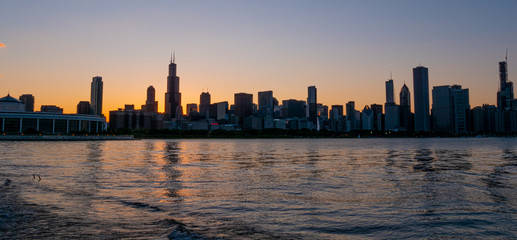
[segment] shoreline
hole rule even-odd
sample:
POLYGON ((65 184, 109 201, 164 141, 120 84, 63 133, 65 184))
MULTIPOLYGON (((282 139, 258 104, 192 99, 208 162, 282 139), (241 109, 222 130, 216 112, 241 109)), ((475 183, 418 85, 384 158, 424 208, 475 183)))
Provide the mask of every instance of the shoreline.
POLYGON ((118 140, 138 140, 133 135, 111 136, 96 135, 90 136, 83 135, 81 136, 59 135, 0 135, 0 141, 95 141, 118 140))

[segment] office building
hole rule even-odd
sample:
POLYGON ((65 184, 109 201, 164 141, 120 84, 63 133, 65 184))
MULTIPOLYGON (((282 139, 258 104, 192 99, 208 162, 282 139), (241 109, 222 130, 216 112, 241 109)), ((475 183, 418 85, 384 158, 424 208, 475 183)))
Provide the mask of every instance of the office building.
POLYGON ((510 110, 512 107, 512 103, 514 98, 513 87, 513 83, 508 80, 507 63, 507 57, 506 55, 505 61, 499 62, 499 67, 500 83, 499 90, 497 93, 497 107, 501 110, 510 110))
POLYGON ((414 104, 415 113, 414 114, 414 128, 415 132, 430 132, 430 125, 429 102, 429 89, 428 68, 421 66, 417 66, 419 67, 413 68, 414 104))
POLYGON ((374 125, 373 130, 383 130, 383 125, 384 125, 382 121, 383 107, 382 105, 378 104, 372 104, 370 107, 373 112, 373 123, 374 125))
POLYGON ((34 108, 35 100, 34 96, 31 94, 24 94, 20 96, 19 100, 25 104, 25 111, 28 112, 34 112, 34 108))
POLYGON ((258 111, 260 116, 273 116, 274 114, 274 103, 273 92, 271 91, 260 91, 262 92, 258 92, 258 111))
POLYGON ((306 113, 305 106, 306 108, 306 103, 305 101, 290 99, 288 100, 283 100, 282 103, 282 118, 306 118, 306 113))
POLYGON ((103 93, 103 84, 102 77, 98 76, 96 76, 92 78, 91 88, 90 109, 91 107, 90 113, 94 115, 102 116, 103 93))
POLYGON ((147 96, 145 105, 142 108, 143 111, 150 112, 158 112, 158 103, 155 99, 155 89, 153 86, 149 86, 147 89, 147 96))
POLYGON ((359 119, 356 118, 355 102, 353 101, 348 101, 350 102, 346 103, 346 116, 348 121, 350 121, 350 126, 352 127, 348 130, 356 130, 356 126, 359 119))
POLYGON ((196 112, 198 111, 198 107, 196 103, 190 103, 186 105, 187 110, 186 108, 187 113, 186 111, 187 116, 189 116, 192 114, 190 113, 196 112))
POLYGON ((374 130, 374 113, 372 109, 368 106, 366 105, 361 113, 361 129, 364 130, 374 130))
POLYGON ((243 93, 235 93, 234 96, 234 114, 239 118, 239 122, 242 125, 244 118, 252 115, 253 113, 253 94, 243 93))
POLYGON ((405 85, 405 82, 400 91, 399 98, 400 102, 399 107, 400 105, 400 130, 409 131, 413 131, 413 124, 411 110, 411 101, 409 88, 405 85))
POLYGON ((80 101, 77 106, 77 114, 90 114, 90 103, 87 101, 80 101))
POLYGON ((385 82, 386 88, 386 103, 395 103, 394 98, 394 83, 392 79, 389 80, 385 82))
POLYGON ((317 123, 317 118, 318 114, 317 107, 317 90, 315 86, 309 86, 308 89, 308 96, 307 100, 308 112, 308 116, 307 114, 309 121, 311 121, 315 126, 317 123))
POLYGON ((202 92, 200 96, 199 113, 207 119, 210 117, 209 109, 211 102, 211 96, 209 92, 202 92))
POLYGON ((167 80, 167 91, 165 94, 165 114, 168 119, 179 119, 182 117, 183 113, 181 102, 181 94, 179 90, 179 82, 180 78, 177 75, 177 67, 175 63, 175 54, 171 58, 167 80))
POLYGON ((470 117, 469 113, 470 109, 469 100, 469 89, 463 89, 458 85, 452 86, 439 86, 433 87, 432 93, 433 99, 432 109, 433 127, 433 132, 443 132, 465 134, 470 131, 470 117))

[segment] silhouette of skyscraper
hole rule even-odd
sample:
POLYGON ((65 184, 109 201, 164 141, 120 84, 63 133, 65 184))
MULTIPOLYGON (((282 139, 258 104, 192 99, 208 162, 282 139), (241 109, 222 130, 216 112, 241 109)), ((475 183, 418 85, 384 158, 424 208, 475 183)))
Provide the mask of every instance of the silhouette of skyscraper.
POLYGON ((500 89, 497 93, 497 105, 500 110, 505 110, 511 108, 511 101, 512 101, 514 97, 513 88, 513 83, 508 80, 507 65, 507 57, 506 55, 505 61, 499 62, 500 85, 500 89))
POLYGON ((470 105, 469 104, 469 89, 463 89, 458 85, 451 86, 445 85, 447 86, 439 86, 433 87, 432 93, 433 99, 432 107, 433 127, 433 132, 444 132, 465 134, 470 131, 469 116, 470 105))
POLYGON ((208 119, 209 117, 209 109, 211 102, 211 95, 208 93, 210 92, 202 92, 200 96, 199 113, 203 116, 208 119))
POLYGON ((348 101, 350 102, 346 103, 346 116, 348 121, 349 119, 350 123, 350 130, 356 130, 357 123, 356 122, 360 120, 356 118, 355 102, 353 101, 348 101))
POLYGON ((31 94, 24 94, 19 97, 19 100, 25 104, 25 111, 30 112, 34 112, 34 107, 35 99, 33 95, 31 94))
POLYGON ((386 82, 386 103, 395 103, 394 98, 394 84, 392 79, 391 79, 387 81, 386 82))
POLYGON ((239 117, 239 123, 242 125, 244 118, 252 115, 253 113, 253 94, 241 93, 235 93, 234 96, 234 112, 237 117, 239 117))
POLYGON ((414 94, 415 122, 414 126, 415 132, 429 132, 430 130, 429 100, 429 89, 428 68, 421 66, 417 66, 419 67, 413 68, 413 78, 414 94))
POLYGON ((258 92, 258 110, 260 115, 263 116, 273 116, 274 110, 274 103, 273 92, 271 91, 261 91, 263 92, 258 92))
POLYGON ((401 89, 400 94, 400 124, 401 130, 412 131, 413 122, 411 120, 411 106, 410 93, 409 89, 406 85, 405 82, 401 89))
POLYGON ((91 87, 91 97, 90 102, 91 114, 96 115, 102 116, 103 93, 103 84, 102 77, 98 76, 94 76, 92 80, 91 87))
POLYGON ((317 90, 315 86, 309 86, 308 89, 308 96, 307 100, 308 110, 308 117, 311 122, 316 125, 317 123, 317 118, 318 114, 317 107, 317 90))
POLYGON ((149 86, 147 89, 147 97, 146 101, 145 108, 144 110, 148 112, 157 112, 158 107, 158 103, 159 102, 155 101, 155 89, 153 86, 149 86))
POLYGON ((170 62, 169 67, 169 71, 167 79, 167 91, 165 94, 165 115, 170 119, 181 118, 183 114, 181 103, 181 94, 179 91, 179 81, 180 79, 177 75, 176 69, 177 67, 175 63, 175 55, 173 55, 170 62))
POLYGON ((77 114, 90 114, 90 103, 87 101, 80 101, 77 106, 77 114))

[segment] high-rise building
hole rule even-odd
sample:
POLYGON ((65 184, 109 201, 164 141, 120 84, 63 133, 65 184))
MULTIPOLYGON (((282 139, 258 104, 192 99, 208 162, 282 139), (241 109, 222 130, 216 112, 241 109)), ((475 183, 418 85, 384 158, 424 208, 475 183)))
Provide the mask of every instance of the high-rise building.
POLYGON ((187 116, 191 116, 189 115, 193 112, 197 112, 198 107, 196 103, 190 103, 186 105, 187 111, 186 109, 187 113, 186 112, 187 116))
POLYGON ((87 101, 80 101, 77 106, 77 114, 90 114, 90 103, 87 101))
POLYGON ((456 85, 452 87, 453 91, 454 123, 454 130, 456 133, 463 134, 470 132, 470 114, 469 93, 469 89, 462 89, 461 86, 456 85))
POLYGON ((433 128, 433 132, 454 132, 454 118, 453 99, 451 86, 437 86, 433 87, 432 94, 432 106, 433 128))
POLYGON ((464 134, 470 131, 469 116, 470 107, 469 102, 469 89, 463 89, 458 85, 452 86, 439 86, 433 87, 432 93, 433 99, 432 107, 433 127, 433 132, 443 132, 464 134))
POLYGON ((318 114, 317 105, 317 90, 315 86, 309 86, 308 89, 308 96, 307 100, 308 112, 308 118, 313 124, 317 124, 317 118, 318 114))
POLYGON ((348 121, 350 121, 351 130, 355 130, 356 128, 357 123, 355 122, 357 121, 355 111, 356 113, 355 106, 355 102, 353 101, 348 101, 350 102, 346 103, 346 116, 348 121))
POLYGON ((155 101, 155 89, 153 86, 149 86, 147 89, 147 97, 145 107, 143 110, 149 112, 157 112, 158 110, 158 103, 159 102, 155 101))
POLYGON ((92 80, 91 87, 91 93, 90 106, 91 110, 90 113, 94 115, 97 115, 102 116, 103 93, 103 84, 102 77, 98 76, 94 76, 92 80))
POLYGON ((261 91, 263 92, 258 92, 258 111, 261 117, 262 116, 273 116, 274 112, 274 103, 273 92, 271 91, 261 91))
POLYGON ((400 128, 401 130, 412 131, 413 121, 411 121, 411 106, 410 93, 409 89, 406 85, 405 82, 402 87, 399 95, 400 99, 400 128))
POLYGON ((414 97, 414 107, 415 111, 414 118, 414 128, 415 132, 430 132, 430 125, 429 102, 429 89, 428 68, 421 66, 417 66, 419 67, 413 68, 413 75, 414 97))
POLYGON ((171 58, 167 80, 167 91, 165 94, 165 115, 170 119, 181 118, 183 114, 181 102, 181 94, 179 91, 179 82, 180 78, 177 75, 177 70, 176 72, 177 67, 175 63, 175 54, 171 58))
POLYGON ((499 91, 497 93, 497 107, 501 110, 508 110, 512 107, 511 104, 514 97, 513 88, 513 83, 508 80, 507 65, 507 57, 506 55, 505 61, 499 62, 500 87, 499 91))
POLYGON ((208 93, 210 92, 202 92, 200 96, 199 113, 207 119, 209 118, 210 113, 209 109, 211 102, 211 95, 208 93))
POLYGON ((34 107, 35 99, 33 95, 31 94, 24 94, 19 97, 19 100, 25 104, 25 111, 30 112, 34 112, 34 107))
POLYGON ((239 123, 243 123, 244 118, 252 115, 253 113, 253 94, 241 93, 235 93, 234 96, 234 113, 238 118, 239 116, 239 123))
POLYGON ((290 99, 288 100, 283 100, 282 103, 282 117, 285 118, 305 118, 306 114, 305 108, 306 106, 306 102, 300 100, 290 99))
POLYGON ((385 82, 386 86, 386 103, 395 103, 394 98, 394 84, 392 79, 389 80, 385 82))
POLYGON ((374 114, 372 109, 367 105, 366 105, 361 113, 361 122, 362 130, 374 130, 374 114))
POLYGON ((381 130, 383 129, 382 116, 383 110, 383 106, 379 104, 372 104, 370 107, 373 112, 373 123, 374 125, 373 130, 381 130))

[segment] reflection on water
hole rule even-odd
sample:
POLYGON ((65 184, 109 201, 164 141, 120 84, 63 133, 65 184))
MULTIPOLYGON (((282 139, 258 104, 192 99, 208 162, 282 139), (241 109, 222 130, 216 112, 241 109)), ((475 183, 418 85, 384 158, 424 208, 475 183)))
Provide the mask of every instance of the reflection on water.
POLYGON ((107 142, 0 142, 0 184, 7 179, 13 180, 9 185, 0 185, 0 239, 53 238, 158 238, 191 239, 201 238, 252 239, 430 238, 517 238, 516 224, 517 204, 515 192, 517 185, 517 140, 492 138, 494 139, 284 139, 262 140, 158 140, 107 142), (31 174, 41 174, 42 182, 34 181, 31 174))

